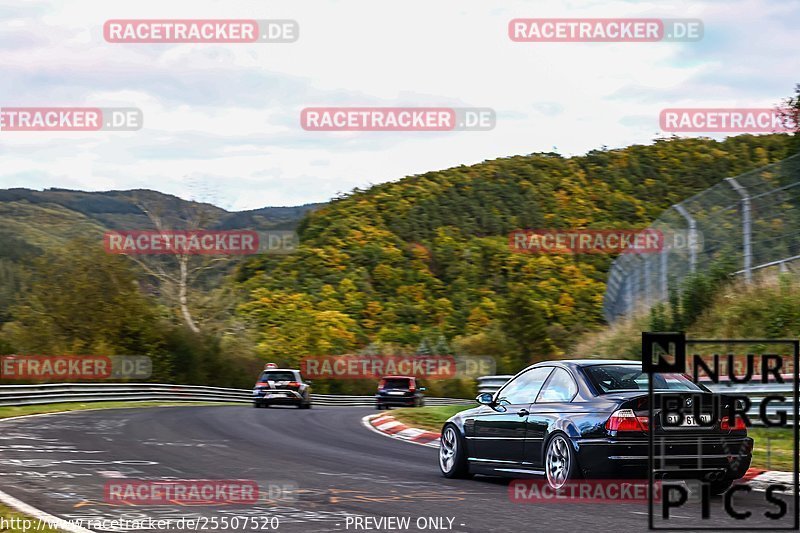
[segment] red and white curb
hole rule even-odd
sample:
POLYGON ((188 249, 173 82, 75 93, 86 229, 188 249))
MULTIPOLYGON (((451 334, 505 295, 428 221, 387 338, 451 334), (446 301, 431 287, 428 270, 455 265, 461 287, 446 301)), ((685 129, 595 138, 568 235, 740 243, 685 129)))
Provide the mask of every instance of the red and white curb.
POLYGON ((390 415, 373 414, 365 416, 362 420, 362 424, 371 430, 389 437, 402 440, 416 444, 434 448, 438 448, 440 435, 439 433, 420 429, 407 426, 390 415))
POLYGON ((794 482, 794 473, 783 471, 767 471, 762 469, 750 468, 742 479, 736 483, 749 485, 753 490, 764 491, 771 485, 785 485, 791 493, 794 482))
MULTIPOLYGON (((385 436, 435 448, 439 447, 440 433, 428 431, 407 426, 390 415, 373 414, 362 417, 362 423, 369 429, 385 436)), ((779 471, 769 471, 757 468, 750 468, 746 473, 737 483, 750 485, 753 490, 764 491, 769 485, 782 484, 791 490, 794 480, 793 472, 779 471)))

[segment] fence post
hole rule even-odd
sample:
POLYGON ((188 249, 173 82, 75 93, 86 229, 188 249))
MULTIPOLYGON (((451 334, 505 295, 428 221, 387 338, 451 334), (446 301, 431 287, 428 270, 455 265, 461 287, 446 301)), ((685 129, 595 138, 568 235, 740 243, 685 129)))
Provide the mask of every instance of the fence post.
POLYGON ((675 204, 674 207, 677 212, 687 221, 689 229, 689 234, 687 237, 687 245, 690 245, 689 254, 690 262, 690 270, 693 274, 696 270, 696 264, 697 260, 696 247, 694 243, 696 239, 696 221, 681 204, 675 204))
POLYGON ((633 312, 633 303, 634 299, 633 290, 633 285, 630 274, 626 279, 624 283, 625 291, 625 311, 624 313, 626 317, 631 315, 633 312))
POLYGON ((663 247, 660 255, 661 263, 660 275, 661 277, 661 300, 665 302, 668 298, 668 261, 669 247, 663 247))
POLYGON ((752 281, 752 252, 751 233, 752 229, 751 224, 751 204, 749 195, 746 189, 737 182, 735 178, 731 177, 725 179, 737 193, 741 196, 742 208, 743 244, 743 255, 744 263, 743 268, 746 282, 749 283, 752 281))

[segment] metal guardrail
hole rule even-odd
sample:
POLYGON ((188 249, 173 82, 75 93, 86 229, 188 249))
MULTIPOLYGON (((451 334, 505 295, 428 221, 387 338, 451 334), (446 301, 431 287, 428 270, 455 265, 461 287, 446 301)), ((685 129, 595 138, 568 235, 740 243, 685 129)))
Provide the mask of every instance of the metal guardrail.
MULTIPOLYGON (((115 401, 190 401, 236 403, 248 404, 252 402, 252 390, 243 389, 182 385, 142 383, 63 383, 65 384, 0 385, 0 406, 14 406, 80 402, 115 401)), ((740 385, 725 383, 716 384, 703 382, 708 388, 718 393, 741 394, 750 398, 752 405, 748 413, 754 422, 758 422, 760 405, 764 397, 772 395, 785 396, 786 402, 771 401, 766 413, 773 418, 779 410, 786 411, 788 420, 793 420, 793 383, 788 381, 782 384, 774 383, 751 385, 740 385)), ((374 396, 312 394, 312 403, 322 406, 374 406, 374 396)), ((514 376, 508 375, 477 377, 479 393, 494 392, 514 376)), ((456 405, 469 405, 473 400, 463 399, 425 397, 426 406, 456 405)))
POLYGON ((497 375, 495 376, 483 376, 477 378, 478 384, 478 390, 479 394, 488 392, 489 393, 493 393, 505 384, 509 380, 515 376, 511 375, 497 375))
MULTIPOLYGON (((16 385, 0 385, 0 406, 15 406, 60 403, 108 401, 194 401, 240 403, 252 403, 252 390, 242 389, 199 386, 145 383, 65 383, 59 384, 16 385)), ((335 395, 312 394, 312 402, 317 405, 326 406, 373 406, 375 402, 374 396, 335 395)), ((426 406, 469 404, 471 400, 446 398, 425 397, 426 406)))

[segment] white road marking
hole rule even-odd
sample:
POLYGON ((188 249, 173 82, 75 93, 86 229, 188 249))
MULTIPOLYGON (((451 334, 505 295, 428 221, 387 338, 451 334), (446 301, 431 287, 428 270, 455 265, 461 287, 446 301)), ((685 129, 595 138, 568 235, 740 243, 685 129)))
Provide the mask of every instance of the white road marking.
POLYGON ((84 528, 69 522, 64 521, 60 518, 49 514, 19 500, 1 491, 0 492, 0 502, 16 510, 33 518, 50 524, 54 524, 58 523, 58 529, 66 531, 70 533, 95 533, 94 531, 84 528))

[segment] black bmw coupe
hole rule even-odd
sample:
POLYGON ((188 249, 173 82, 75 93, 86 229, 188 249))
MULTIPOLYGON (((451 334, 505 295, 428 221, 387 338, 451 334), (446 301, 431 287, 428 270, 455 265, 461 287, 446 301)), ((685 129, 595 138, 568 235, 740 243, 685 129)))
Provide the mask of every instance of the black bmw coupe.
POLYGON ((730 416, 730 400, 711 391, 682 374, 654 374, 653 428, 650 427, 649 382, 639 363, 625 360, 563 360, 535 364, 519 373, 494 394, 486 393, 477 396, 480 406, 458 413, 443 424, 438 464, 444 476, 452 478, 478 474, 520 477, 546 476, 549 485, 556 490, 574 479, 640 479, 649 477, 649 431, 654 431, 654 476, 660 479, 699 479, 710 483, 712 493, 721 494, 750 467, 753 443, 740 416, 730 416), (674 402, 683 404, 677 410, 674 402))

